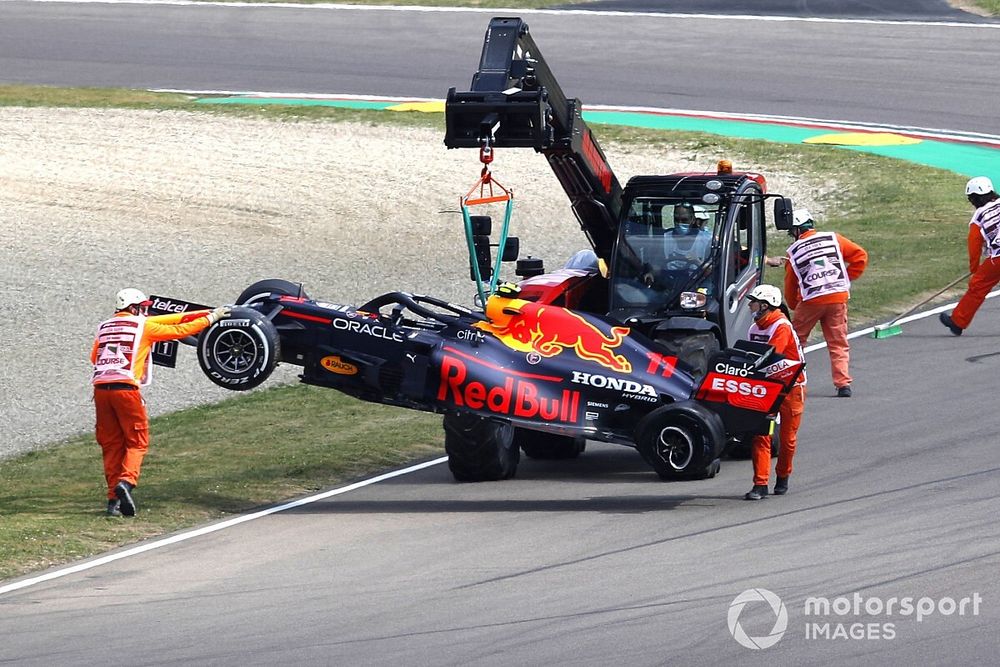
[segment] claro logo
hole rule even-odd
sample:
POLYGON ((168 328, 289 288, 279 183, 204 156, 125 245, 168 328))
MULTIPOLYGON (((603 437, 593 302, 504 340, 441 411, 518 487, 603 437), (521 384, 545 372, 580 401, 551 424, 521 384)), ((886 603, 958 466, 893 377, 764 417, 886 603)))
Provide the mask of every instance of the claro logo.
POLYGON ((343 375, 354 375, 358 373, 358 367, 342 360, 339 356, 331 355, 322 358, 320 361, 321 366, 326 370, 333 373, 343 375))

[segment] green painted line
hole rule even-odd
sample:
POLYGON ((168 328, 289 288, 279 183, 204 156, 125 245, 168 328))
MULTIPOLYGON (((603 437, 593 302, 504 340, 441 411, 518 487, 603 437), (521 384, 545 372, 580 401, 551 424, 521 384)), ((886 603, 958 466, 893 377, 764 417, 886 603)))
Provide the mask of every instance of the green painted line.
MULTIPOLYGON (((799 127, 773 122, 755 122, 646 113, 609 111, 585 111, 582 116, 589 122, 641 128, 709 133, 724 136, 800 145, 806 139, 825 134, 846 132, 847 130, 799 127)), ((1000 150, 980 145, 925 139, 916 144, 889 146, 834 146, 838 148, 883 156, 942 169, 967 176, 988 175, 1000 178, 1000 150)), ((199 98, 198 104, 228 104, 322 106, 358 109, 384 110, 400 103, 394 102, 374 102, 355 100, 323 100, 300 98, 266 98, 242 96, 199 98)))
POLYGON ((267 98, 234 96, 232 97, 202 98, 195 101, 200 104, 216 104, 271 105, 296 106, 324 106, 346 108, 383 110, 395 103, 342 100, 329 100, 302 98, 267 98))

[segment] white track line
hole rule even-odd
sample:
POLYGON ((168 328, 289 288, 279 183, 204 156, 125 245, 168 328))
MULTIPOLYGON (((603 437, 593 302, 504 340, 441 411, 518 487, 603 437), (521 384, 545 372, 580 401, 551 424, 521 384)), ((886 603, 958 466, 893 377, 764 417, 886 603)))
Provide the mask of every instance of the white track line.
POLYGON ((671 20, 689 19, 728 21, 792 22, 905 26, 930 26, 985 29, 1000 29, 1000 23, 978 23, 957 21, 850 19, 782 16, 701 14, 695 13, 632 12, 603 10, 570 10, 507 8, 442 7, 358 5, 350 5, 331 3, 302 4, 285 2, 252 3, 248 2, 212 2, 196 0, 31 0, 35 2, 81 4, 150 5, 204 7, 249 8, 263 10, 278 8, 283 9, 392 12, 433 13, 465 13, 488 14, 495 16, 543 15, 560 16, 627 17, 655 18, 671 20))

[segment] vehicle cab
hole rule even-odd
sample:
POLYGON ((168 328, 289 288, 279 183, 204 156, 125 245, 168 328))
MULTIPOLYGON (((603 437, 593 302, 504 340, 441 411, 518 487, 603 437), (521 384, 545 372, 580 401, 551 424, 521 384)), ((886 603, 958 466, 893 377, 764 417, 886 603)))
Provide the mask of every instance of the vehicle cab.
POLYGON ((715 334, 722 348, 744 336, 752 318, 746 306, 746 296, 761 279, 766 246, 764 203, 767 185, 762 175, 751 173, 733 173, 724 160, 718 172, 632 177, 623 191, 622 217, 611 261, 609 280, 609 316, 639 328, 652 337, 660 339, 682 332, 709 331, 715 334))

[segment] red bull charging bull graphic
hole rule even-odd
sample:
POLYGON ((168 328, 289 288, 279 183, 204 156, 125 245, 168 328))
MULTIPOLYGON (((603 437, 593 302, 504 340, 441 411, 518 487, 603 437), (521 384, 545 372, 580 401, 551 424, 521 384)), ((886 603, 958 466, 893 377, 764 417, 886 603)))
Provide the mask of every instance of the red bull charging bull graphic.
POLYGON ((546 358, 554 357, 566 350, 571 350, 581 359, 594 362, 609 370, 630 374, 633 366, 626 357, 616 352, 630 331, 629 327, 608 325, 606 333, 600 325, 593 323, 582 315, 557 306, 537 303, 525 300, 492 295, 487 302, 486 311, 489 322, 476 323, 477 327, 494 335, 507 346, 515 350, 527 353, 534 352, 546 358))

